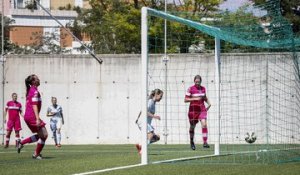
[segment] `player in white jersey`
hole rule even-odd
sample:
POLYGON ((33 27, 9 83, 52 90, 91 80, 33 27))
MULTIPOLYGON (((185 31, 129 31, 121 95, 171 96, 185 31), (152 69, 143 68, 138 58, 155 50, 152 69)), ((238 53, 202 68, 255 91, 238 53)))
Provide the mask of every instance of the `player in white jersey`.
POLYGON ((50 127, 53 134, 53 138, 55 142, 55 146, 59 148, 61 147, 61 128, 64 123, 63 113, 62 111, 62 107, 59 105, 57 105, 57 99, 56 97, 52 97, 51 99, 52 105, 48 107, 47 114, 48 117, 51 117, 50 122, 50 127))
POLYGON ((152 143, 157 141, 160 140, 160 136, 158 134, 154 133, 154 128, 151 123, 153 118, 156 119, 160 120, 161 119, 160 116, 156 115, 155 112, 155 106, 156 102, 160 102, 160 99, 161 101, 163 95, 163 91, 159 89, 156 89, 152 91, 149 97, 148 103, 148 107, 147 124, 148 142, 148 143, 152 143))
MULTIPOLYGON (((152 119, 156 119, 160 120, 161 118, 161 117, 155 114, 155 106, 156 102, 160 102, 163 96, 163 91, 159 89, 156 89, 151 92, 151 93, 148 100, 147 125, 147 132, 148 144, 150 144, 156 142, 160 140, 160 135, 156 134, 154 130, 154 128, 151 123, 152 123, 152 119)), ((136 147, 139 153, 140 155, 141 153, 141 145, 137 144, 136 143, 136 147)))

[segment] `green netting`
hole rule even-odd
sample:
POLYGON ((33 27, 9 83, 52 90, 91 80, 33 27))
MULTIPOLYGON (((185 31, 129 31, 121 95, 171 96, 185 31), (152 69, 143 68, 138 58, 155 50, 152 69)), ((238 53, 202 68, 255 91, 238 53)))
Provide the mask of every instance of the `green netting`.
POLYGON ((150 15, 163 18, 171 21, 175 21, 189 26, 201 31, 202 32, 211 36, 216 37, 222 40, 241 45, 258 47, 263 48, 282 48, 289 49, 300 46, 300 38, 294 36, 290 23, 281 15, 279 1, 275 0, 273 1, 269 1, 264 5, 253 7, 252 11, 240 14, 235 14, 235 16, 230 16, 228 12, 217 14, 202 16, 193 14, 181 13, 177 13, 174 15, 152 9, 147 9, 150 15), (198 22, 204 19, 205 17, 208 22, 198 22))
POLYGON ((299 133, 300 100, 299 59, 300 38, 293 33, 291 25, 280 13, 279 1, 273 0, 259 6, 243 8, 236 12, 229 12, 202 14, 196 14, 192 12, 163 12, 152 9, 147 9, 151 17, 147 19, 149 23, 148 44, 149 52, 148 85, 149 89, 162 88, 168 97, 157 104, 157 108, 164 120, 167 120, 167 126, 158 122, 155 128, 158 133, 167 137, 166 141, 173 144, 149 148, 151 162, 162 161, 161 155, 166 155, 170 159, 188 158, 181 162, 190 163, 282 163, 299 161, 300 154, 299 133), (188 108, 183 102, 183 97, 186 90, 193 82, 192 78, 197 72, 201 75, 209 97, 214 104, 220 99, 221 131, 217 133, 218 114, 215 106, 209 110, 209 139, 212 149, 201 149, 201 134, 198 128, 197 152, 189 150, 189 135, 188 131, 189 125, 186 120, 188 108), (216 97, 216 88, 214 53, 214 37, 221 39, 220 97, 216 97), (166 49, 170 61, 161 64, 162 57, 164 57, 164 42, 163 19, 167 19, 166 49), (246 132, 256 132, 258 141, 252 144, 246 144, 245 139, 246 132), (221 135, 220 148, 221 156, 206 156, 214 154, 214 144, 219 133, 221 135), (193 50, 194 47, 203 47, 197 51, 193 50), (199 159, 193 159, 196 155, 199 159))

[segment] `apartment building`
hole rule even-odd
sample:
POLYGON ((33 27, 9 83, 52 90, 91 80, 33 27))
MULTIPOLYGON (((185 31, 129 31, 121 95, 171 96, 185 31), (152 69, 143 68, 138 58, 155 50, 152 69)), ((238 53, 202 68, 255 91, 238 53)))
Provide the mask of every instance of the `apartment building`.
MULTIPOLYGON (((59 24, 60 23, 64 26, 71 24, 77 16, 77 12, 72 10, 73 7, 78 6, 82 8, 89 8, 88 1, 89 0, 39 0, 40 5, 51 13, 52 17, 44 10, 39 6, 37 4, 33 4, 31 0, 11 0, 9 1, 5 1, 3 5, 3 13, 14 21, 9 27, 9 40, 13 43, 21 47, 30 46, 42 45, 45 39, 50 39, 52 43, 61 47, 73 54, 82 53, 77 50, 81 45, 59 24), (59 21, 59 23, 55 20, 54 21, 53 17, 59 21)), ((90 42, 90 38, 85 35, 81 37, 83 41, 88 44, 90 42)))
POLYGON ((85 9, 91 8, 89 4, 89 0, 62 0, 64 1, 60 0, 51 0, 50 4, 50 8, 53 9, 59 9, 63 7, 69 6, 74 7, 74 6, 78 6, 85 9))

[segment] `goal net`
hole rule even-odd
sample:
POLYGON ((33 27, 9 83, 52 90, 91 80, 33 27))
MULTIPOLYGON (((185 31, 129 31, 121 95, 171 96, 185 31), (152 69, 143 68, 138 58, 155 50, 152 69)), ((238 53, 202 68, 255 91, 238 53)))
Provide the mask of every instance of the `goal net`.
POLYGON ((147 144, 146 115, 142 116, 144 124, 142 129, 143 133, 143 142, 142 163, 180 162, 229 163, 276 163, 299 160, 300 155, 299 104, 299 54, 300 38, 293 33, 290 25, 280 14, 278 4, 272 1, 262 6, 253 8, 253 11, 239 11, 234 14, 226 13, 203 16, 190 13, 167 13, 148 8, 142 9, 142 40, 143 114, 146 114, 148 96, 153 89, 160 89, 164 92, 162 100, 156 103, 156 114, 160 116, 161 120, 153 119, 151 125, 155 128, 154 132, 160 135, 160 141, 153 144, 147 144), (184 102, 185 95, 188 88, 194 85, 194 76, 199 74, 202 78, 202 84, 206 89, 206 94, 212 105, 208 112, 207 121, 209 148, 203 148, 203 135, 200 121, 196 126, 194 140, 196 147, 195 151, 190 148, 190 136, 189 132, 190 124, 188 119, 189 103, 184 102), (165 19, 167 23, 167 31, 165 39, 163 29, 165 19))

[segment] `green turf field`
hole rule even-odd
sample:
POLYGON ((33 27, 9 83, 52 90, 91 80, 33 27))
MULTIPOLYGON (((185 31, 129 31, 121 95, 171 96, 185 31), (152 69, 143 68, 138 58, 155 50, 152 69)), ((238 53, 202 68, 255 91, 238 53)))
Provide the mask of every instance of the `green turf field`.
MULTIPOLYGON (((43 175, 54 174, 58 175, 62 174, 77 174, 115 167, 140 164, 140 156, 138 155, 134 145, 64 145, 62 148, 58 149, 51 145, 46 145, 43 151, 43 160, 35 160, 31 158, 34 149, 34 145, 26 145, 19 155, 14 148, 0 149, 0 175, 37 174, 41 172, 43 175)), ((204 174, 208 175, 243 174, 248 175, 252 174, 289 175, 300 175, 300 158, 291 161, 287 161, 283 163, 263 164, 246 164, 232 163, 203 163, 203 159, 168 163, 153 164, 125 169, 99 173, 97 174, 111 174, 118 175, 122 174, 139 175, 144 174, 159 175, 174 174, 183 175, 204 174)), ((191 151, 188 145, 151 145, 149 152, 149 158, 152 162, 174 158, 179 155, 183 155, 192 156, 196 154, 200 155, 214 152, 210 149, 205 150, 200 148, 195 151, 191 151)), ((299 155, 299 151, 294 153, 299 155)), ((227 156, 223 156, 226 160, 227 156)))

